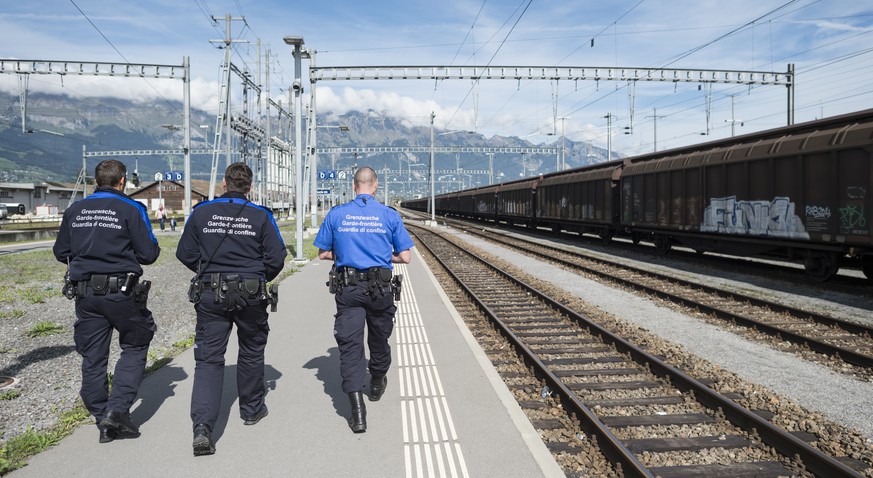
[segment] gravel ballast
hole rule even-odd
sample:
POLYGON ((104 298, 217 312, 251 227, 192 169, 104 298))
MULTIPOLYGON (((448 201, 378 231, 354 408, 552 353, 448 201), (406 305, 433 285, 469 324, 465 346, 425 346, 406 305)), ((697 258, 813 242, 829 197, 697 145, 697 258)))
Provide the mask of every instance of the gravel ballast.
MULTIPOLYGON (((724 329, 660 305, 654 301, 584 278, 572 272, 494 245, 466 234, 458 234, 464 241, 516 266, 535 278, 554 285, 608 313, 627 321, 680 346, 686 350, 751 382, 757 383, 796 402, 804 407, 821 413, 826 417, 847 427, 857 429, 873 444, 873 417, 864 411, 873 409, 873 384, 855 380, 844 374, 839 374, 822 365, 803 360, 798 357, 746 339, 724 329)), ((793 303, 805 303, 811 308, 828 307, 827 298, 812 295, 805 291, 801 294, 777 293, 782 296, 790 295, 793 303)), ((710 282, 723 279, 707 276, 700 272, 698 280, 710 282)))

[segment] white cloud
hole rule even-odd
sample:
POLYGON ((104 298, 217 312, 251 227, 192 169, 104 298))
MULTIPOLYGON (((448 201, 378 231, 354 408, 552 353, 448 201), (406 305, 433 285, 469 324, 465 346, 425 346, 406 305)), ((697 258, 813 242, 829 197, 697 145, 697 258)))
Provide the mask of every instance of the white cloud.
MULTIPOLYGON (((372 110, 383 115, 403 119, 411 126, 429 126, 431 112, 435 112, 436 118, 448 119, 455 111, 445 109, 433 100, 422 100, 392 92, 377 91, 369 89, 358 89, 350 87, 343 87, 338 95, 332 87, 317 87, 317 112, 343 114, 353 111, 365 111, 372 110)), ((471 110, 462 110, 456 114, 452 123, 453 129, 472 128, 473 124, 473 114, 471 110)), ((435 119, 435 126, 440 127, 440 121, 435 119)))
MULTIPOLYGON (((183 81, 178 79, 154 79, 115 77, 105 77, 42 74, 38 75, 29 75, 28 92, 64 95, 76 98, 95 98, 104 97, 143 102, 166 100, 179 102, 183 101, 183 81)), ((217 83, 195 78, 190 82, 191 106, 214 114, 217 107, 219 91, 217 83)), ((0 90, 13 95, 18 95, 20 91, 19 82, 0 82, 0 90)))

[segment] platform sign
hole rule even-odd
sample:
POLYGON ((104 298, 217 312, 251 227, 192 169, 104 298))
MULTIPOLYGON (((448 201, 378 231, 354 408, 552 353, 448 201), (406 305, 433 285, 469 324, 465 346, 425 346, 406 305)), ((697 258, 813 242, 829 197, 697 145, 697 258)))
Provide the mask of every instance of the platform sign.
POLYGON ((337 171, 335 170, 320 170, 322 171, 318 171, 318 179, 321 180, 333 180, 337 178, 337 171))
POLYGON ((317 189, 317 195, 330 195, 331 193, 331 189, 317 189))
POLYGON ((184 177, 183 171, 171 170, 173 171, 164 171, 161 173, 155 173, 155 180, 158 181, 162 180, 169 181, 182 181, 184 177))

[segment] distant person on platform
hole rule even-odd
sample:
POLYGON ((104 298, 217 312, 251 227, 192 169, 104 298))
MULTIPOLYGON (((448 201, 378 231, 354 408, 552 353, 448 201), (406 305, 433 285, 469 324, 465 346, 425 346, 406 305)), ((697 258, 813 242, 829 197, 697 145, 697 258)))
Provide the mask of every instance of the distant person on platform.
POLYGON ((165 230, 165 222, 167 215, 163 205, 160 205, 158 209, 155 214, 156 218, 159 222, 160 228, 162 232, 165 230))
POLYGON ((335 293, 336 312, 333 333, 339 349, 343 392, 348 394, 351 407, 350 427, 354 433, 366 432, 366 411, 363 399, 363 390, 367 369, 370 374, 370 401, 379 401, 387 388, 387 375, 391 362, 391 350, 388 340, 393 330, 396 310, 394 290, 399 294, 399 281, 392 276, 393 263, 409 264, 411 257, 411 249, 414 245, 397 211, 378 202, 375 198, 378 183, 375 171, 369 167, 363 167, 354 174, 353 186, 356 196, 354 200, 330 209, 314 241, 314 245, 319 248, 319 259, 335 261, 335 269, 330 278, 331 292, 335 293), (370 358, 366 358, 364 345, 365 325, 370 358))
POLYGON ((252 170, 244 163, 237 161, 226 168, 223 183, 226 193, 212 201, 202 202, 194 207, 183 230, 176 252, 176 258, 196 274, 189 290, 189 300, 194 303, 197 318, 194 341, 195 370, 190 412, 193 425, 193 455, 198 456, 215 454, 215 446, 211 433, 220 416, 225 368, 225 353, 232 328, 236 324, 239 347, 236 370, 236 378, 240 416, 245 425, 255 425, 269 413, 265 402, 264 359, 269 330, 267 304, 276 305, 275 290, 267 290, 267 283, 275 279, 283 268, 287 250, 271 211, 248 200, 253 180, 252 170))
POLYGON ((141 266, 154 263, 160 254, 160 248, 153 232, 146 207, 123 193, 126 181, 126 166, 117 160, 104 160, 95 168, 96 192, 75 203, 65 211, 53 251, 57 260, 68 265, 68 279, 64 287, 64 294, 75 301, 74 343, 77 351, 82 357, 82 382, 80 394, 87 409, 97 422, 100 444, 123 438, 136 438, 141 436, 137 426, 132 423, 129 411, 137 395, 142 382, 150 343, 157 328, 147 305, 149 281, 140 281, 143 270, 141 266), (121 353, 116 364, 110 394, 107 373, 110 346, 113 330, 118 330, 121 353))

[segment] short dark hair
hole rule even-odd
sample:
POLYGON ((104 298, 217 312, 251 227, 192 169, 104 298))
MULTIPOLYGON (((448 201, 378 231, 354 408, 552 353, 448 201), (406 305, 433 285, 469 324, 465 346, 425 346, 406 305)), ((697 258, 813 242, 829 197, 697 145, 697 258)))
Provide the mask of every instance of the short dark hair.
POLYGON ((253 174, 251 168, 243 162, 237 162, 228 166, 225 172, 224 178, 227 191, 245 194, 248 194, 251 190, 253 174))
POLYGON ((95 178, 97 187, 115 187, 123 177, 126 177, 127 171, 125 165, 119 161, 114 159, 108 159, 100 162, 95 169, 95 178))

